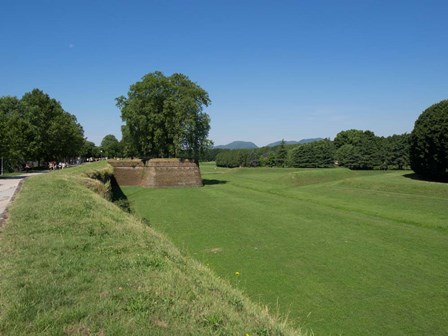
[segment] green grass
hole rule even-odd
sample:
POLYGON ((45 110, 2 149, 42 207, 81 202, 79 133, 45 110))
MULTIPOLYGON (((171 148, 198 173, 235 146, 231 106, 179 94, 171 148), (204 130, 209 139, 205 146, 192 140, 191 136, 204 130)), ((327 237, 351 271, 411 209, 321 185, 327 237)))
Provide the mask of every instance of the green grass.
POLYGON ((231 288, 227 282, 220 279, 207 267, 184 255, 165 238, 143 223, 92 191, 104 192, 104 185, 82 175, 105 167, 104 162, 75 169, 73 168, 30 178, 26 180, 10 211, 8 222, 0 230, 0 335, 247 335, 295 335, 299 334, 265 309, 249 301, 239 290, 231 288))
POLYGON ((243 290, 254 300, 289 315, 290 320, 320 335, 420 335, 424 334, 443 335, 448 331, 448 185, 416 180, 406 177, 411 172, 353 171, 342 169, 221 169, 205 163, 201 168, 206 184, 202 189, 147 189, 136 187, 123 188, 136 214, 146 219, 151 226, 169 236, 181 250, 208 265, 218 274, 243 290))

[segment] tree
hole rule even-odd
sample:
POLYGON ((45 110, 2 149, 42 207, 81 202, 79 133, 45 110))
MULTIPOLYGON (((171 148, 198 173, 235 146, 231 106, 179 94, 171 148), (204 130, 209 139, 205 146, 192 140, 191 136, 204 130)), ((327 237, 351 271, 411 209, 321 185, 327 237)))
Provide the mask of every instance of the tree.
POLYGON ((259 156, 256 149, 236 149, 232 150, 226 149, 220 149, 219 153, 216 156, 216 165, 220 167, 234 168, 237 167, 256 167, 260 166, 260 161, 259 156))
POLYGON ((260 159, 258 154, 256 150, 254 150, 250 149, 248 154, 247 161, 247 167, 259 167, 260 165, 260 159))
MULTIPOLYGON (((362 139, 365 135, 365 132, 361 130, 351 129, 350 130, 342 131, 337 134, 334 140, 334 144, 336 148, 337 149, 338 149, 347 144, 349 144, 355 146, 360 146, 362 141, 362 139)), ((374 134, 373 133, 369 131, 365 131, 370 133, 374 134)))
POLYGON ((138 154, 135 146, 129 132, 129 128, 126 125, 122 126, 122 138, 120 142, 120 146, 122 154, 123 157, 132 158, 133 158, 139 155, 138 154))
POLYGON ((220 152, 216 157, 216 164, 218 167, 222 167, 233 168, 241 166, 241 164, 238 160, 242 158, 241 157, 238 150, 227 150, 220 152))
POLYGON ((356 130, 352 129, 338 133, 334 140, 334 144, 337 150, 336 153, 336 158, 340 166, 344 166, 353 169, 372 169, 377 166, 382 166, 381 157, 379 147, 379 141, 373 132, 369 131, 356 130))
POLYGON ((24 116, 21 101, 15 97, 5 96, 7 97, 0 97, 0 156, 5 159, 4 166, 5 169, 10 171, 19 170, 27 155, 26 151, 27 139, 31 137, 30 130, 30 125, 24 116))
POLYGON ((276 155, 276 166, 280 167, 284 167, 286 166, 288 153, 286 148, 284 139, 283 138, 277 150, 276 155))
POLYGON ((200 156, 212 143, 207 138, 210 127, 210 117, 202 111, 204 106, 208 106, 211 102, 207 92, 198 85, 194 83, 185 75, 176 73, 168 77, 159 72, 154 72, 144 76, 141 81, 131 85, 127 97, 121 96, 116 99, 117 105, 120 109, 122 119, 125 123, 124 127, 129 136, 131 145, 141 157, 179 157, 184 156, 199 160, 200 156))
POLYGON ((33 89, 31 92, 27 93, 22 97, 21 102, 24 112, 24 117, 29 123, 29 127, 27 137, 27 144, 26 148, 27 158, 36 161, 44 160, 45 161, 58 160, 78 155, 84 144, 84 133, 82 127, 77 121, 75 116, 63 110, 61 104, 57 101, 49 97, 49 95, 38 89, 33 89))
POLYGON ((381 143, 380 147, 381 155, 381 159, 384 168, 389 168, 391 165, 393 169, 402 169, 410 165, 409 156, 409 134, 405 134, 399 135, 394 135, 384 138, 379 139, 381 143))
POLYGON ((424 111, 415 122, 414 128, 410 136, 410 158, 411 168, 418 174, 426 178, 435 179, 448 178, 448 100, 444 100, 431 106, 424 111))
POLYGON ((73 158, 79 155, 85 142, 84 133, 82 126, 77 121, 75 116, 64 111, 64 113, 57 115, 51 122, 47 133, 49 137, 48 144, 51 144, 52 148, 48 153, 48 158, 52 158, 60 160, 62 159, 73 158))
POLYGON ((360 152, 359 147, 349 144, 346 144, 342 146, 336 151, 336 156, 339 166, 343 166, 348 168, 351 169, 357 169, 358 166, 359 168, 359 163, 362 159, 362 156, 360 152))
POLYGON ((216 148, 211 148, 207 150, 206 151, 201 157, 201 161, 208 162, 217 160, 216 159, 216 157, 220 152, 227 151, 230 149, 216 148))
POLYGON ((40 90, 35 89, 23 95, 21 100, 15 97, 0 97, 0 154, 7 158, 7 169, 18 169, 26 161, 41 161, 60 160, 78 156, 85 142, 83 129, 77 121, 75 116, 63 110, 60 103, 40 90))
POLYGON ((276 165, 277 158, 275 153, 271 151, 267 155, 264 159, 264 163, 263 164, 268 167, 275 167, 276 165))
POLYGON ((315 142, 300 145, 296 147, 291 150, 291 166, 298 168, 325 168, 334 166, 335 157, 334 144, 330 140, 326 139, 315 142))
POLYGON ((0 156, 6 156, 9 149, 9 142, 8 125, 9 117, 11 106, 18 105, 19 101, 14 97, 1 97, 0 100, 0 156))
POLYGON ((85 141, 80 153, 80 156, 84 158, 93 158, 100 157, 100 149, 96 146, 94 142, 88 141, 87 140, 85 141))
POLYGON ((101 149, 103 152, 103 156, 109 157, 110 158, 123 156, 121 154, 121 148, 120 143, 114 135, 110 134, 104 137, 101 143, 101 149))

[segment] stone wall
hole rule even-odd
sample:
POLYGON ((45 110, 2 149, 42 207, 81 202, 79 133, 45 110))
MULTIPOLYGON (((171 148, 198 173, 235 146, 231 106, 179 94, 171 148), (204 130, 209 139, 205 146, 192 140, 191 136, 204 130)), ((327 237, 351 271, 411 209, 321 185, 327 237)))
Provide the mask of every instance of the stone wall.
POLYGON ((114 169, 114 176, 119 185, 124 186, 140 185, 140 186, 157 188, 166 187, 197 187, 202 186, 202 179, 198 165, 193 161, 185 159, 151 159, 145 163, 140 160, 109 160, 108 163, 112 165, 114 169))
POLYGON ((143 161, 139 160, 108 160, 108 163, 112 166, 114 171, 113 173, 116 180, 119 185, 124 186, 129 186, 142 185, 142 180, 144 175, 145 169, 145 165, 143 161))

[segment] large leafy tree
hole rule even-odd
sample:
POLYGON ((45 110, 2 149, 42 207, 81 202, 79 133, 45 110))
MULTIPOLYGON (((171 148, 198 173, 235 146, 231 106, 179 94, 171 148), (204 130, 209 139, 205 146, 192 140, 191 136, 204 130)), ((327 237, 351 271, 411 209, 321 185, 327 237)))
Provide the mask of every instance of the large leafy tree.
POLYGON ((211 103, 207 92, 198 85, 194 83, 185 75, 176 73, 170 76, 166 76, 160 72, 154 72, 144 76, 141 81, 131 85, 127 97, 121 96, 116 99, 117 105, 121 111, 121 117, 125 123, 123 132, 129 140, 127 144, 131 144, 136 153, 143 157, 189 157, 198 160, 201 154, 212 144, 207 138, 210 127, 210 120, 208 115, 203 112, 203 108, 211 103))
POLYGON ((0 98, 0 155, 4 157, 10 155, 12 150, 12 146, 11 145, 14 140, 12 137, 19 134, 11 132, 11 121, 13 117, 17 114, 20 109, 20 101, 15 97, 6 96, 0 98))
POLYGON ((336 155, 339 165, 347 167, 351 169, 372 169, 376 166, 381 166, 381 157, 379 149, 379 141, 373 132, 351 129, 352 130, 342 131, 337 134, 334 140, 334 144, 337 150, 336 155))
POLYGON ((51 98, 41 90, 36 89, 27 93, 20 99, 13 97, 0 97, 0 155, 5 157, 10 169, 17 169, 26 160, 40 161, 59 160, 77 156, 85 142, 83 129, 74 116, 64 110, 58 101, 51 98))
POLYGON ((123 157, 128 157, 133 158, 138 156, 138 154, 135 146, 134 146, 132 137, 130 136, 129 129, 126 125, 122 125, 122 138, 120 142, 120 146, 122 153, 123 157))
MULTIPOLYGON (((334 140, 334 144, 336 148, 337 149, 338 149, 347 144, 355 146, 360 146, 365 135, 365 132, 361 130, 353 129, 349 129, 351 130, 347 130, 339 132, 336 136, 334 140)), ((369 131, 365 131, 367 132, 371 133, 373 133, 369 131)))
POLYGON ((9 139, 9 135, 7 131, 8 129, 8 123, 10 111, 10 101, 14 99, 18 102, 17 98, 11 97, 1 97, 0 100, 0 155, 4 157, 9 149, 9 144, 8 146, 9 139))
POLYGON ((64 112, 53 119, 48 133, 50 137, 49 142, 53 145, 52 149, 49 153, 49 156, 57 159, 72 158, 79 155, 84 145, 85 141, 83 128, 77 121, 75 116, 66 112, 64 112))
POLYGON ((27 144, 32 135, 30 131, 30 123, 24 116, 23 108, 20 100, 15 97, 8 96, 4 97, 0 97, 0 156, 5 159, 5 165, 7 170, 13 170, 19 168, 25 159, 27 154, 27 144))
POLYGON ((83 147, 82 147, 80 152, 80 156, 84 158, 93 158, 100 157, 100 149, 96 146, 94 142, 88 141, 86 140, 84 143, 83 147))
POLYGON ((110 134, 107 134, 103 139, 101 143, 101 150, 103 151, 103 155, 110 158, 114 157, 118 157, 122 156, 121 153, 121 147, 120 143, 114 135, 110 134))
POLYGON ((427 178, 448 178, 448 100, 444 100, 427 108, 419 117, 416 121, 410 137, 410 156, 411 168, 418 174, 427 178))
POLYGON ((82 127, 77 121, 75 116, 65 111, 62 107, 60 103, 39 89, 34 89, 22 97, 21 101, 24 111, 25 119, 29 121, 30 125, 29 135, 26 151, 28 159, 39 161, 42 160, 47 161, 54 160, 58 160, 78 155, 84 144, 84 133, 82 127))

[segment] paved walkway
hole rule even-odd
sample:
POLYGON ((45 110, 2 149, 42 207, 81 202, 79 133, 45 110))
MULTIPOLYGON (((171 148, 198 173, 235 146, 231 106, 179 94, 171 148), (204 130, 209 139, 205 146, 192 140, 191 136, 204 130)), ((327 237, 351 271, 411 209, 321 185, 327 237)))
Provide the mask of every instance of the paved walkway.
POLYGON ((27 177, 40 174, 42 173, 30 173, 26 174, 17 176, 5 177, 0 177, 0 223, 4 218, 6 209, 13 198, 19 185, 21 181, 27 177))

